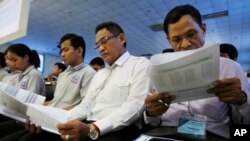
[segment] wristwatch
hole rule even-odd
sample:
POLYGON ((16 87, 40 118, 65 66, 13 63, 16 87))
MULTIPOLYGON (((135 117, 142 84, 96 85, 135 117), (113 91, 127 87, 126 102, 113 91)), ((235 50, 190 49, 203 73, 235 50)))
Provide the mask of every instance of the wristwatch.
POLYGON ((90 130, 88 135, 91 140, 97 140, 100 134, 99 133, 98 127, 94 124, 90 124, 90 130))

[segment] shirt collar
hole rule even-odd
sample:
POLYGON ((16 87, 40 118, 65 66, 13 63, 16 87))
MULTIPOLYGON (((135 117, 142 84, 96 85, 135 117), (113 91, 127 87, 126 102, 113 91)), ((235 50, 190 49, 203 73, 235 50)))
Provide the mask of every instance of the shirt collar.
POLYGON ((66 71, 77 71, 85 67, 87 65, 83 63, 85 62, 83 62, 77 66, 73 67, 70 66, 66 71))
POLYGON ((107 67, 112 68, 116 66, 122 66, 126 61, 126 59, 127 61, 130 56, 130 53, 127 51, 117 59, 112 65, 113 66, 109 66, 107 67))
POLYGON ((29 66, 29 67, 25 69, 25 71, 20 74, 24 75, 28 74, 31 70, 35 69, 34 65, 33 65, 29 66))

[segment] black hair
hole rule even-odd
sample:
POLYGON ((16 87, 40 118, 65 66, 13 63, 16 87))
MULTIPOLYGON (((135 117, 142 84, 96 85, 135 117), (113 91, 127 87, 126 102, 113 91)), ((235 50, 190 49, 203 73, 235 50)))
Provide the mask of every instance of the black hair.
POLYGON ((168 49, 164 49, 163 48, 162 53, 173 52, 175 51, 171 48, 166 48, 168 49))
POLYGON ((23 58, 26 55, 28 55, 30 64, 34 65, 36 69, 39 67, 40 67, 40 59, 38 54, 37 51, 33 50, 32 50, 27 46, 24 44, 14 44, 10 46, 9 46, 5 52, 5 53, 10 52, 14 53, 18 56, 23 58))
POLYGON ((90 63, 90 65, 95 65, 96 64, 102 67, 103 69, 105 66, 104 60, 100 57, 96 57, 92 59, 90 63))
MULTIPOLYGON (((85 57, 85 53, 86 47, 85 42, 82 36, 76 34, 70 33, 68 33, 61 37, 60 42, 58 46, 58 48, 61 48, 61 45, 64 41, 69 40, 70 40, 72 46, 76 49, 80 47, 83 49, 82 55, 83 59, 85 57)), ((61 52, 60 53, 61 55, 61 52)))
POLYGON ((56 66, 63 71, 66 70, 67 66, 65 64, 58 62, 53 65, 56 66))
POLYGON ((202 24, 202 18, 200 13, 194 6, 187 4, 185 5, 178 6, 174 8, 169 12, 168 13, 165 18, 163 25, 163 28, 167 36, 168 36, 169 32, 168 33, 168 28, 169 24, 172 24, 178 22, 182 17, 186 15, 190 15, 199 25, 200 27, 202 24))
POLYGON ((235 46, 231 44, 225 43, 221 44, 220 45, 220 52, 223 53, 227 53, 228 54, 230 59, 233 60, 237 60, 238 56, 238 52, 235 46))
MULTIPOLYGON (((95 33, 96 35, 98 31, 103 29, 107 29, 108 31, 114 35, 119 35, 120 33, 124 33, 123 29, 116 23, 112 21, 107 21, 109 22, 104 22, 98 25, 97 26, 95 30, 95 33)), ((126 48, 126 41, 124 44, 124 48, 126 48)))
POLYGON ((5 60, 5 54, 1 52, 0 53, 0 65, 3 69, 6 65, 5 60))

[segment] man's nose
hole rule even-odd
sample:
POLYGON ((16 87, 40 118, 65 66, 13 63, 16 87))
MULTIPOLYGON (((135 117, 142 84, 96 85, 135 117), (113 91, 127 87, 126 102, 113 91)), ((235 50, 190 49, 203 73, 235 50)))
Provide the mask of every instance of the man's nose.
POLYGON ((185 38, 183 38, 181 46, 182 49, 185 50, 189 48, 190 48, 191 44, 192 45, 189 39, 185 38))
POLYGON ((65 56, 64 52, 61 52, 60 56, 63 57, 65 56))

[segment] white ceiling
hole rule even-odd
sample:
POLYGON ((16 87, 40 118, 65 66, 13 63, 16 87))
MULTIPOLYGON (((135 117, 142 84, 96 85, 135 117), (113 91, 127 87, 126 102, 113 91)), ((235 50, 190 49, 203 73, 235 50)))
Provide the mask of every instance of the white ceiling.
POLYGON ((250 54, 250 26, 250 1, 248 0, 32 0, 30 6, 30 12, 27 36, 10 43, 24 43, 41 53, 58 55, 58 48, 56 47, 60 37, 66 33, 74 33, 82 35, 86 41, 87 49, 85 61, 88 62, 94 57, 99 55, 95 49, 94 51, 95 38, 94 29, 99 23, 112 20, 120 24, 123 28, 127 36, 127 48, 132 55, 151 54, 159 53, 165 48, 170 48, 170 46, 167 42, 163 31, 157 32, 152 31, 149 26, 162 23, 167 12, 172 8, 178 5, 187 4, 191 4, 198 8, 202 15, 228 10, 228 16, 214 19, 205 20, 207 27, 207 32, 206 41, 207 45, 215 43, 230 43, 235 45, 239 52, 239 57, 238 62, 243 65, 244 70, 250 70, 250 61, 247 56, 250 54))

